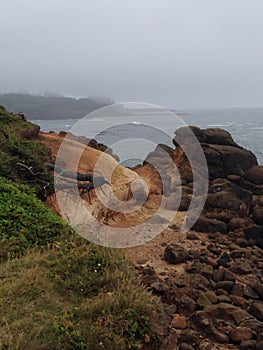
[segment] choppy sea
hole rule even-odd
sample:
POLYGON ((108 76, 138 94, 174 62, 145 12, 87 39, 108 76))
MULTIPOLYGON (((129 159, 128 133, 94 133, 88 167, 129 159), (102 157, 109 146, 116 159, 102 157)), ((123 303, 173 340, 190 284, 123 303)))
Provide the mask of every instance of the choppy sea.
POLYGON ((167 118, 163 117, 158 114, 148 114, 146 118, 136 116, 127 118, 113 117, 115 116, 97 118, 92 116, 88 118, 85 125, 76 119, 56 120, 34 120, 34 122, 40 125, 42 130, 47 132, 52 130, 56 132, 63 131, 72 131, 80 136, 95 137, 98 141, 110 146, 119 155, 122 162, 126 165, 133 166, 143 161, 148 153, 153 150, 158 143, 165 143, 171 146, 171 140, 175 130, 184 123, 197 126, 204 128, 218 127, 229 131, 236 142, 243 147, 252 151, 257 157, 259 164, 263 166, 263 108, 227 108, 223 109, 183 110, 176 111, 177 117, 173 114, 167 118), (155 131, 161 129, 165 136, 155 131))

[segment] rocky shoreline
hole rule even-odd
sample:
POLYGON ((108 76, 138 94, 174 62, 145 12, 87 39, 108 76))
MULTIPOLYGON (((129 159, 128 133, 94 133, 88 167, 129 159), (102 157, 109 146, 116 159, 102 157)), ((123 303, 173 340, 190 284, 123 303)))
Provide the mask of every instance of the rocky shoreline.
MULTIPOLYGON (((169 320, 162 349, 202 350, 215 349, 263 349, 263 220, 263 167, 258 166, 255 155, 236 144, 229 133, 220 129, 212 129, 202 130, 192 126, 193 132, 200 143, 207 160, 209 176, 209 187, 204 210, 190 231, 183 236, 167 241, 163 239, 160 259, 166 262, 159 272, 150 259, 137 260, 137 268, 143 283, 150 291, 159 296, 164 304, 169 320)), ((187 135, 187 129, 180 129, 176 134, 174 141, 177 149, 169 151, 180 170, 183 193, 179 211, 187 210, 192 197, 193 180, 191 171, 182 146, 195 147, 192 136, 187 135), (178 139, 182 145, 178 148, 178 139)), ((146 159, 158 157, 158 149, 146 159)), ((175 189, 171 178, 171 192, 175 189)))
MULTIPOLYGON (((163 189, 160 176, 165 180, 168 191, 166 198, 166 210, 173 212, 179 189, 183 191, 179 205, 179 215, 159 237, 141 246, 126 249, 128 256, 135 265, 142 283, 150 291, 161 299, 166 315, 166 327, 160 337, 162 343, 161 350, 187 350, 198 349, 202 350, 231 349, 263 349, 263 192, 263 167, 259 166, 255 155, 236 144, 229 133, 221 129, 210 129, 202 130, 196 127, 190 127, 196 138, 185 128, 177 130, 174 140, 175 150, 164 145, 159 145, 154 152, 150 153, 143 164, 131 170, 119 167, 113 185, 120 198, 126 200, 130 197, 129 181, 139 176, 147 182, 149 189, 149 196, 143 208, 133 216, 115 213, 98 206, 98 201, 95 195, 91 195, 91 201, 87 205, 104 223, 115 226, 123 221, 127 224, 144 222, 157 208, 163 195, 163 189), (181 234, 179 221, 184 219, 194 196, 198 204, 200 192, 194 193, 194 177, 193 170, 185 154, 186 150, 194 155, 196 148, 196 141, 200 144, 205 155, 208 167, 208 192, 203 211, 191 230, 181 234), (180 180, 172 175, 171 160, 179 168, 180 180), (157 174, 152 164, 159 164, 163 170, 163 174, 157 174), (162 157, 161 149, 166 151, 167 158, 162 157), (129 171, 124 180, 123 171, 129 171)), ((56 136, 47 137, 43 133, 39 139, 52 148, 56 136)), ((58 212, 54 198, 49 198, 48 204, 58 212)), ((87 146, 87 159, 91 159, 92 150, 87 146)), ((102 147, 94 142, 94 148, 104 151, 102 147)), ((80 171, 87 171, 82 162, 80 171)), ((204 175, 198 172, 199 179, 204 175)), ((116 157, 111 153, 111 159, 116 157)), ((53 149, 53 158, 56 153, 53 149)))

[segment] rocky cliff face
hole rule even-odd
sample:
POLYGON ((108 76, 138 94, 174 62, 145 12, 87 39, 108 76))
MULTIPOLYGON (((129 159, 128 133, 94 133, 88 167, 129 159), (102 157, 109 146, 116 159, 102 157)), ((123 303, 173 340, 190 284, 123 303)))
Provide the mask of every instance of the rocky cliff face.
MULTIPOLYGON (((165 206, 159 217, 160 221, 164 220, 167 212, 179 211, 176 216, 159 236, 143 245, 127 249, 127 253, 136 266, 142 283, 150 290, 162 299, 167 317, 167 327, 163 335, 163 350, 180 349, 263 349, 263 202, 263 167, 258 165, 255 156, 235 143, 229 133, 220 129, 200 129, 192 126, 191 132, 185 128, 177 130, 174 138, 175 150, 161 144, 148 155, 143 165, 131 170, 121 166, 108 154, 105 167, 114 165, 116 169, 112 178, 112 187, 117 197, 124 201, 123 206, 132 197, 131 182, 141 177, 147 185, 147 201, 133 213, 120 213, 110 210, 99 204, 96 194, 91 193, 91 198, 83 195, 86 205, 98 219, 111 226, 118 227, 140 224, 156 212, 163 198, 165 198, 165 206), (204 179, 208 175, 208 187, 202 212, 192 228, 186 232, 180 232, 179 228, 194 197, 196 205, 203 197, 205 188, 204 179), (208 174, 198 167, 200 159, 197 153, 197 142, 201 145, 208 167, 208 174), (186 158, 186 153, 191 155, 191 162, 186 158)), ((78 171, 83 172, 92 171, 101 152, 86 146, 78 171)), ((62 139, 55 135, 41 135, 41 140, 50 146, 55 156, 62 139)), ((71 141, 68 145, 69 155, 74 147, 78 147, 78 141, 71 141)), ((55 196, 49 199, 49 204, 56 208, 55 196)))
MULTIPOLYGON (((164 246, 159 252, 163 258, 157 263, 148 255, 137 261, 142 280, 154 293, 161 296, 170 319, 170 323, 164 342, 164 349, 263 349, 263 270, 263 190, 263 167, 258 165, 255 156, 235 143, 229 133, 220 129, 200 129, 192 126, 190 133, 188 128, 177 129, 174 140, 175 150, 169 150, 170 155, 177 166, 181 177, 182 198, 179 210, 184 211, 188 209, 193 196, 193 188, 194 171, 198 172, 198 167, 193 171, 189 161, 186 156, 186 152, 194 157, 197 139, 203 150, 207 161, 209 178, 208 192, 202 213, 190 231, 182 235, 175 234, 171 239, 171 232, 163 236, 162 240, 152 244, 151 250, 158 244, 164 246)), ((177 180, 172 175, 168 168, 164 170, 169 174, 169 180, 171 197, 175 194, 177 180)), ((144 167, 157 158, 160 146, 146 158, 144 167)), ((140 257, 140 249, 131 251, 132 256, 140 257)))

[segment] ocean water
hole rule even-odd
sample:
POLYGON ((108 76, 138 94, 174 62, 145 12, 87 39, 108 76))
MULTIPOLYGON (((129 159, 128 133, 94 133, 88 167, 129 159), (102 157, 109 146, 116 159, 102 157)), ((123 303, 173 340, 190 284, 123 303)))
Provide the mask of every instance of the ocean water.
POLYGON ((34 122, 40 125, 42 130, 47 132, 51 130, 58 132, 62 130, 68 132, 73 127, 73 132, 79 136, 94 137, 99 141, 111 147, 115 153, 119 155, 120 159, 125 165, 132 166, 141 163, 148 153, 154 149, 158 143, 164 143, 171 145, 174 131, 184 123, 188 125, 194 125, 203 128, 208 128, 215 127, 222 128, 230 132, 234 140, 243 147, 252 151, 257 157, 259 164, 263 166, 263 108, 233 108, 229 109, 214 109, 192 110, 183 110, 177 111, 178 118, 172 114, 167 115, 163 115, 152 113, 146 115, 122 117, 118 116, 94 117, 89 118, 84 124, 76 119, 58 120, 34 120, 34 122), (161 132, 157 132, 160 128, 161 132))

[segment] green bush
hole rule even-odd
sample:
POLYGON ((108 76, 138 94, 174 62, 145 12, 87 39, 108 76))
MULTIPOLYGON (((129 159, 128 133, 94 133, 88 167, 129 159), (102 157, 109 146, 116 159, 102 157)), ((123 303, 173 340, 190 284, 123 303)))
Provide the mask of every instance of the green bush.
POLYGON ((39 191, 39 196, 44 196, 45 192, 43 189, 45 183, 49 184, 48 189, 50 194, 53 190, 53 180, 49 172, 44 167, 44 163, 50 160, 50 152, 47 146, 39 142, 35 142, 23 139, 21 136, 21 131, 33 128, 33 124, 24 121, 18 116, 13 115, 5 111, 0 109, 0 176, 5 177, 8 179, 18 182, 28 182, 39 191), (39 173, 39 175, 34 176, 27 170, 16 163, 23 164, 32 169, 33 173, 39 173))
POLYGON ((3 178, 0 178, 0 243, 1 247, 0 254, 0 259, 4 259, 15 256, 18 254, 22 254, 29 248, 36 245, 45 246, 56 236, 60 235, 62 231, 68 233, 69 229, 66 224, 62 222, 61 218, 59 217, 45 206, 46 205, 36 198, 35 193, 28 186, 15 184, 10 182, 3 178))

